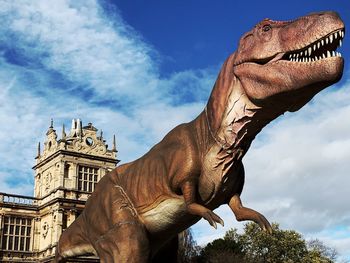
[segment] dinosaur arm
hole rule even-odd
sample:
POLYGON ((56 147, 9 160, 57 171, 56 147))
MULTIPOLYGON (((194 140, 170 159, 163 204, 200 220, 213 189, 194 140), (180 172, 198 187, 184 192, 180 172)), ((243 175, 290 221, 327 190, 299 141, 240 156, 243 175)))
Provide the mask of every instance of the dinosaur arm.
POLYGON ((195 215, 200 216, 207 220, 211 226, 213 226, 216 230, 217 226, 217 223, 224 225, 224 223, 222 219, 217 215, 209 209, 200 204, 196 203, 196 189, 197 185, 195 181, 191 180, 182 183, 181 188, 184 199, 188 213, 195 215))

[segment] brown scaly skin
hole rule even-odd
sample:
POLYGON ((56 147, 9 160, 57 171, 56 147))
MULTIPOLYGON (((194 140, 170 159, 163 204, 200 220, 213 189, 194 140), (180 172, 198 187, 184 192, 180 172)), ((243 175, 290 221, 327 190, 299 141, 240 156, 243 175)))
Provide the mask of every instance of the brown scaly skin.
POLYGON ((227 58, 217 79, 205 110, 193 121, 176 127, 166 135, 164 139, 138 160, 121 166, 101 179, 95 191, 88 201, 82 214, 62 235, 58 245, 56 260, 63 263, 64 258, 89 253, 97 254, 103 262, 168 262, 172 257, 162 258, 172 247, 165 244, 173 242, 178 233, 184 230, 202 218, 206 219, 215 229, 217 223, 223 224, 222 219, 212 211, 222 204, 228 204, 238 220, 254 220, 264 231, 271 232, 271 226, 263 215, 242 205, 240 197, 244 183, 244 171, 242 160, 252 141, 265 125, 285 112, 298 110, 322 89, 338 81, 342 77, 343 59, 338 56, 327 57, 327 50, 334 51, 343 37, 344 24, 335 12, 314 13, 293 21, 278 22, 265 19, 240 38, 238 50, 227 58), (297 58, 305 61, 289 61, 297 58), (324 52, 327 58, 321 58, 324 52))

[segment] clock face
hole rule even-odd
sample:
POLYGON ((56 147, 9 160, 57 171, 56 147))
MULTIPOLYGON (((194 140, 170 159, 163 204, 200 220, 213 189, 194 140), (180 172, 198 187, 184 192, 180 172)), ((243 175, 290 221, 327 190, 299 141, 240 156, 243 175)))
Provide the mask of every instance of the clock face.
POLYGON ((85 141, 87 142, 85 143, 89 146, 92 146, 94 143, 93 139, 91 137, 87 137, 85 141))

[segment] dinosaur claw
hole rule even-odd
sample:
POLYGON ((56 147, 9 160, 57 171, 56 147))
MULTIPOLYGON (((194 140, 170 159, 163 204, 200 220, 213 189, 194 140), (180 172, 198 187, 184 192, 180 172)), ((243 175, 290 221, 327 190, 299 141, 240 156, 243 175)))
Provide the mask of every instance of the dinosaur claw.
POLYGON ((273 230, 272 232, 272 228, 270 224, 266 218, 264 216, 260 215, 260 217, 259 224, 261 229, 265 232, 269 234, 272 234, 273 230))
POLYGON ((187 209, 190 213, 195 215, 199 215, 209 222, 209 224, 216 229, 217 229, 217 223, 222 224, 220 225, 224 226, 224 222, 219 216, 209 209, 202 206, 198 204, 190 204, 187 209))

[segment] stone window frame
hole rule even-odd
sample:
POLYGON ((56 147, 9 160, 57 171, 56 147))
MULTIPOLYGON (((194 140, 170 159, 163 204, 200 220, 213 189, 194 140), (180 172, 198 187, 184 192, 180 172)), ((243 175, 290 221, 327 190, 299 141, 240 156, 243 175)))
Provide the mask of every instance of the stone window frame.
POLYGON ((77 182, 77 188, 79 191, 90 192, 90 193, 94 191, 96 185, 99 180, 99 168, 97 167, 86 165, 78 165, 77 182))
POLYGON ((30 251, 31 247, 32 236, 33 224, 33 218, 28 217, 24 217, 16 215, 4 215, 2 219, 3 222, 2 227, 2 232, 0 246, 0 250, 15 251, 30 251))

